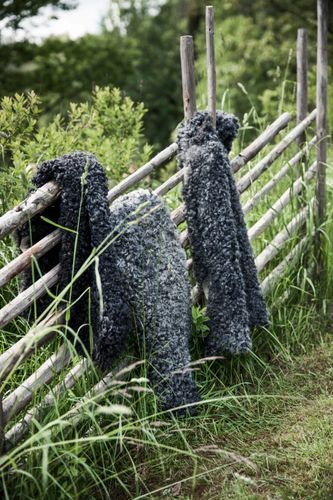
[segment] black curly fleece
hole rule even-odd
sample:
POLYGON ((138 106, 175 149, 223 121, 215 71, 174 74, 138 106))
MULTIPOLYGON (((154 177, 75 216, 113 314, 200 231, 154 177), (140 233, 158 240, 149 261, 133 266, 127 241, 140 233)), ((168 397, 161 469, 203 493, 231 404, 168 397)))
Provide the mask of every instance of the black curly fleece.
MULTIPOLYGON (((57 181, 61 187, 60 199, 41 215, 68 229, 62 231, 61 243, 39 259, 39 266, 44 274, 60 261, 59 290, 71 282, 73 270, 78 271, 94 249, 102 245, 104 249, 94 264, 89 267, 73 285, 70 299, 72 304, 69 325, 77 334, 86 349, 90 352, 89 319, 92 326, 94 347, 93 357, 103 370, 109 369, 114 361, 125 351, 132 328, 132 316, 140 334, 139 345, 145 345, 144 355, 148 354, 150 366, 149 375, 164 409, 168 409, 200 400, 191 373, 185 370, 190 361, 188 340, 191 329, 191 309, 190 288, 186 267, 186 256, 180 245, 170 214, 161 199, 147 191, 139 190, 119 198, 109 207, 107 199, 107 185, 105 173, 93 155, 81 152, 75 152, 57 159, 42 163, 32 183, 38 188, 51 179, 57 181), (78 228, 78 237, 75 250, 75 241, 78 228), (96 279, 97 274, 100 278, 100 285, 96 279)), ((33 244, 54 229, 38 215, 22 228, 20 238, 31 235, 33 244)), ((51 299, 46 296, 38 300, 38 314, 48 305, 51 299)), ((32 283, 31 271, 25 271, 24 276, 24 288, 32 283)), ((84 351, 78 346, 79 353, 84 351)))
MULTIPOLYGON (((90 255, 93 248, 97 248, 112 233, 107 200, 107 187, 105 175, 102 168, 93 155, 77 152, 41 164, 32 181, 37 188, 54 179, 61 185, 61 194, 56 203, 24 226, 21 231, 21 238, 30 234, 33 244, 52 231, 52 226, 42 218, 50 219, 66 229, 62 231, 61 244, 37 260, 43 274, 59 262, 60 266, 58 285, 59 290, 63 290, 71 281, 74 274, 79 270, 90 255), (75 253, 75 243, 77 231, 77 250, 75 253)), ((122 336, 125 340, 131 328, 131 313, 128 305, 117 287, 111 293, 110 283, 118 280, 111 245, 99 256, 99 266, 103 289, 104 301, 104 311, 103 318, 99 318, 99 295, 96 286, 94 267, 90 266, 76 281, 64 300, 71 300, 70 318, 69 325, 78 335, 80 341, 77 346, 79 352, 83 352, 81 344, 90 352, 89 329, 89 313, 94 330, 101 328, 100 322, 109 321, 106 319, 119 317, 119 324, 123 326, 122 336)), ((45 295, 37 302, 38 314, 42 312, 52 299, 45 295)), ((28 270, 24 273, 23 288, 32 284, 32 273, 28 270)), ((123 339, 115 349, 114 356, 121 354, 123 339)), ((112 237, 117 236, 113 232, 112 237)))
POLYGON ((186 217, 193 258, 193 269, 199 287, 208 286, 207 314, 209 318, 210 333, 207 338, 206 351, 208 355, 215 355, 222 352, 236 354, 247 352, 251 348, 250 327, 268 324, 268 315, 259 282, 238 193, 228 157, 232 143, 239 127, 237 119, 233 116, 223 112, 217 113, 217 123, 216 130, 212 127, 210 115, 206 112, 198 112, 192 119, 178 128, 177 141, 179 147, 178 164, 187 169, 187 181, 184 186, 183 193, 186 210, 186 217))

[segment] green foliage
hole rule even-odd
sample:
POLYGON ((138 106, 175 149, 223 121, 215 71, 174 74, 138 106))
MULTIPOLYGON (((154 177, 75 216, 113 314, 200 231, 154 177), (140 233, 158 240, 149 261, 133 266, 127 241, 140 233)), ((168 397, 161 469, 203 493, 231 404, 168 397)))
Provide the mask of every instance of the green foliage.
POLYGON ((170 133, 182 119, 181 77, 179 51, 179 36, 184 32, 186 21, 182 7, 182 3, 177 0, 170 0, 166 2, 159 2, 148 0, 133 1, 119 1, 121 20, 126 31, 125 39, 131 42, 135 59, 132 69, 125 83, 125 88, 135 100, 143 100, 148 109, 145 125, 145 131, 150 142, 154 143, 157 148, 165 146, 170 139, 170 133))
POLYGON ((72 0, 7 0, 1 2, 0 9, 0 20, 6 19, 7 25, 17 29, 22 21, 26 18, 32 17, 37 15, 42 7, 49 6, 55 7, 61 9, 68 10, 73 8, 76 6, 76 2, 72 0))
POLYGON ((38 119, 42 111, 39 99, 33 91, 23 95, 17 94, 13 97, 2 98, 0 114, 0 125, 1 131, 0 140, 2 155, 0 166, 1 195, 2 211, 6 210, 23 196, 27 188, 30 171, 28 167, 74 150, 84 150, 95 154, 104 167, 111 182, 119 181, 130 169, 138 167, 149 158, 151 148, 143 142, 142 124, 145 111, 143 104, 136 104, 128 97, 123 97, 120 91, 109 87, 101 88, 96 87, 91 103, 70 104, 66 119, 57 114, 50 124, 42 125, 38 119))
POLYGON ((30 160, 23 164, 26 157, 24 150, 29 143, 36 132, 37 122, 39 111, 39 100, 33 91, 25 96, 17 94, 13 97, 4 97, 1 102, 0 121, 0 127, 1 131, 0 136, 1 154, 0 175, 1 191, 0 195, 1 211, 5 212, 13 202, 17 201, 27 189, 28 183, 26 172, 26 168, 30 160))
MULTIPOLYGON (((121 88, 136 101, 143 101, 148 110, 145 119, 145 132, 149 142, 159 149, 167 144, 171 133, 182 118, 182 107, 179 50, 179 35, 189 32, 195 36, 198 85, 197 98, 199 108, 206 107, 204 4, 197 0, 171 0, 156 2, 149 0, 118 0, 120 19, 111 19, 111 29, 104 23, 101 33, 96 35, 86 35, 77 40, 69 40, 65 38, 50 38, 40 45, 25 41, 0 47, 2 70, 0 77, 0 92, 5 96, 28 89, 36 91, 44 101, 43 112, 48 118, 56 113, 65 114, 69 103, 88 100, 95 84, 100 86, 111 85, 121 88)), ((229 0, 225 2, 211 1, 215 9, 215 20, 218 105, 242 117, 249 109, 249 94, 251 104, 261 118, 272 121, 280 111, 295 111, 295 55, 297 28, 305 26, 309 32, 310 81, 309 102, 311 108, 315 105, 316 24, 316 9, 313 0, 295 0, 292 6, 285 0, 281 2, 270 2, 266 0, 229 0)), ((332 32, 329 30, 329 63, 333 56, 332 32)), ((329 94, 333 98, 333 86, 330 82, 329 94)), ((331 112, 330 120, 333 124, 333 116, 331 112)))
MULTIPOLYGON (((211 2, 214 7, 215 21, 217 86, 217 105, 242 118, 249 110, 249 104, 263 121, 273 121, 277 115, 285 111, 295 113, 296 107, 296 48, 297 28, 306 27, 309 35, 308 49, 309 57, 309 110, 315 106, 316 38, 316 4, 311 0, 297 0, 291 4, 287 1, 275 2, 264 0, 255 0, 251 2, 244 0, 229 0, 222 3, 217 0, 211 2)), ((204 21, 203 17, 196 40, 196 48, 198 56, 198 93, 199 107, 207 107, 206 88, 206 65, 205 54, 204 21)), ((329 30, 328 58, 329 64, 333 57, 332 44, 332 32, 329 30)), ((333 83, 329 77, 329 93, 333 96, 333 83)), ((329 119, 333 124, 333 114, 329 111, 329 119)))
POLYGON ((10 95, 12 91, 21 92, 27 89, 36 91, 42 98, 44 105, 43 111, 47 116, 51 116, 58 112, 65 114, 70 102, 78 102, 91 99, 91 92, 95 85, 102 87, 110 85, 124 89, 127 75, 131 74, 135 56, 132 50, 130 41, 120 35, 119 30, 115 30, 110 33, 104 32, 99 35, 86 35, 77 40, 69 40, 65 38, 51 38, 44 41, 41 45, 27 41, 10 44, 0 47, 4 70, 0 76, 3 95, 10 95))
POLYGON ((41 45, 27 41, 0 46, 0 57, 2 61, 2 71, 0 75, 0 95, 8 95, 28 89, 37 92, 43 101, 43 112, 48 119, 56 113, 65 114, 69 103, 90 99, 91 90, 95 85, 102 86, 110 85, 121 88, 135 101, 143 101, 149 111, 145 118, 145 131, 149 141, 158 149, 166 145, 169 140, 171 131, 182 117, 181 90, 179 52, 179 35, 183 29, 183 22, 177 0, 171 0, 159 9, 147 7, 146 2, 131 2, 125 7, 121 1, 121 28, 116 26, 109 32, 105 27, 99 35, 86 35, 77 40, 69 40, 65 38, 51 38, 44 41, 41 45))
POLYGON ((203 337, 206 336, 209 329, 206 323, 207 323, 207 318, 205 308, 202 308, 197 306, 193 306, 192 311, 192 317, 194 324, 196 333, 201 334, 203 337))

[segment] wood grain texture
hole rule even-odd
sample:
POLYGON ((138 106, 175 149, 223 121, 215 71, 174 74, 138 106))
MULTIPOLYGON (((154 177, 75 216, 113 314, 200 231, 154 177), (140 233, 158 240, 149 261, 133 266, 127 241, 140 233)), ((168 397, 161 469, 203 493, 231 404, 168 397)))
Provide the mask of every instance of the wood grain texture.
POLYGON ((34 326, 19 340, 8 349, 0 355, 0 381, 3 381, 9 374, 14 372, 24 361, 34 353, 35 353, 37 348, 44 345, 52 340, 56 334, 55 326, 63 321, 63 311, 58 311, 42 321, 38 325, 34 326))
POLYGON ((237 186, 240 193, 244 192, 259 176, 271 166, 274 162, 295 140, 299 135, 303 133, 310 124, 315 120, 317 112, 315 108, 304 120, 290 131, 265 157, 246 174, 238 181, 237 186))
POLYGON ((281 279, 286 271, 299 257, 302 252, 305 248, 308 242, 306 235, 289 253, 273 270, 262 282, 261 285, 263 292, 266 295, 271 292, 276 283, 281 279))
POLYGON ((53 286, 58 282, 58 275, 60 268, 60 263, 52 269, 29 287, 20 293, 11 301, 4 306, 0 311, 0 328, 2 328, 8 324, 14 318, 19 315, 34 303, 34 301, 43 295, 53 286))
POLYGON ((316 124, 318 141, 317 156, 318 167, 317 178, 316 194, 318 202, 318 225, 322 224, 326 217, 326 173, 327 151, 327 77, 327 38, 328 0, 317 0, 317 71, 316 94, 316 104, 318 111, 316 124))
POLYGON ((271 124, 250 144, 240 153, 232 160, 232 164, 234 173, 235 173, 259 153, 262 148, 266 145, 283 129, 287 126, 291 119, 291 116, 287 111, 280 116, 271 124))
POLYGON ((33 257, 37 259, 42 256, 48 251, 55 247, 61 240, 61 233, 59 228, 51 233, 23 252, 17 257, 10 262, 4 267, 0 271, 0 287, 4 286, 7 283, 15 276, 23 271, 30 266, 33 257))
POLYGON ((206 28, 206 52, 207 74, 207 90, 208 106, 208 110, 211 116, 213 128, 217 127, 216 126, 216 78, 215 55, 214 32, 214 14, 212 6, 206 6, 205 16, 206 28))
POLYGON ((249 239, 252 241, 262 233, 275 219, 279 214, 291 200, 295 196, 300 193, 303 188, 304 182, 308 182, 315 177, 317 169, 317 161, 315 161, 307 171, 304 176, 304 180, 301 176, 294 182, 292 186, 285 191, 281 196, 263 216, 248 230, 249 239))
POLYGON ((54 375, 58 373, 70 363, 70 353, 67 347, 64 345, 46 361, 27 379, 3 400, 3 413, 4 421, 8 422, 10 418, 16 415, 30 403, 36 391, 42 386, 49 383, 52 379, 54 375))
POLYGON ((18 227, 24 223, 34 215, 42 212, 56 200, 60 192, 59 186, 54 182, 49 182, 38 189, 18 205, 0 217, 0 239, 4 238, 18 227))
POLYGON ((132 187, 154 171, 156 169, 164 165, 174 157, 178 149, 177 144, 173 143, 156 155, 148 162, 115 186, 108 193, 108 201, 111 202, 119 196, 125 193, 128 189, 132 187))
POLYGON ((181 169, 173 175, 157 188, 154 191, 155 195, 162 196, 166 194, 183 180, 184 176, 184 169, 181 169))
POLYGON ((191 119, 194 115, 196 111, 196 102, 195 81, 194 58, 194 48, 192 36, 187 35, 180 37, 180 56, 181 64, 182 86, 182 90, 184 113, 185 120, 191 119))
POLYGON ((2 399, 2 394, 0 391, 0 457, 3 451, 5 440, 5 432, 4 434, 5 425, 3 411, 2 399))
POLYGON ((258 272, 261 272, 265 267, 279 252, 283 247, 297 231, 306 221, 307 217, 309 213, 309 206, 304 206, 292 219, 273 239, 257 257, 256 256, 255 262, 258 272))
MULTIPOLYGON (((296 65, 297 63, 297 82, 296 97, 297 119, 297 123, 299 123, 306 118, 308 111, 308 39, 307 30, 304 28, 299 28, 297 32, 296 65)), ((297 145, 301 148, 306 139, 306 135, 304 131, 297 139, 297 145)))
POLYGON ((87 359, 83 359, 68 372, 63 381, 59 382, 55 387, 51 389, 43 399, 39 405, 34 407, 25 414, 23 418, 7 431, 4 437, 5 443, 5 448, 6 452, 13 448, 19 441, 23 439, 32 427, 33 421, 34 419, 38 419, 41 412, 46 408, 55 404, 56 400, 70 389, 72 389, 78 379, 87 372, 90 365, 87 359))
POLYGON ((311 141, 303 146, 302 150, 295 155, 284 165, 281 168, 260 190, 256 191, 251 197, 243 206, 243 211, 245 215, 251 211, 278 183, 282 178, 290 172, 291 167, 298 164, 302 157, 307 156, 310 150, 317 142, 316 135, 311 141))

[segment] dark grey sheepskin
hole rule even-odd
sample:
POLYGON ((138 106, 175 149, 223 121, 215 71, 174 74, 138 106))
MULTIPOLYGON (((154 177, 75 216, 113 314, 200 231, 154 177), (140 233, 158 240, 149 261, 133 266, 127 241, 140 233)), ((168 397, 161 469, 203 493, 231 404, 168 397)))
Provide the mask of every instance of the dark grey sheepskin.
MULTIPOLYGON (((156 388, 165 409, 196 402, 199 398, 190 371, 180 372, 190 364, 190 358, 188 342, 191 329, 191 291, 186 264, 186 255, 179 242, 179 235, 168 210, 159 197, 146 190, 139 189, 121 197, 114 201, 110 207, 111 217, 111 225, 114 227, 126 217, 130 225, 114 243, 114 251, 116 256, 117 268, 132 310, 135 312, 135 319, 139 332, 144 336, 138 340, 143 350, 143 357, 148 357, 150 365, 150 379, 156 388), (137 214, 138 208, 143 205, 137 214)), ((111 353, 113 336, 107 335, 102 343, 111 342, 109 349, 111 353)))
POLYGON ((251 347, 250 329, 254 326, 267 325, 268 315, 258 279, 252 251, 247 232, 238 192, 228 157, 233 140, 237 133, 239 125, 235 117, 226 113, 218 112, 216 131, 212 126, 208 112, 197 112, 193 118, 178 128, 177 141, 179 147, 178 162, 180 166, 188 169, 187 180, 183 189, 189 237, 192 249, 194 275, 200 288, 208 287, 207 314, 209 318, 210 333, 206 342, 206 351, 208 355, 216 355, 222 353, 236 354, 247 352, 251 347))
MULTIPOLYGON (((78 335, 80 341, 89 352, 90 346, 88 325, 90 316, 93 331, 94 343, 93 357, 102 370, 108 370, 119 356, 125 352, 131 332, 137 330, 142 355, 149 360, 149 376, 164 410, 198 401, 199 397, 191 373, 186 368, 190 361, 188 341, 191 328, 191 307, 190 288, 186 267, 186 258, 168 210, 160 198, 144 190, 135 191, 118 199, 109 207, 107 200, 107 182, 103 169, 94 156, 86 153, 76 152, 42 164, 32 182, 37 188, 50 180, 56 180, 61 186, 60 199, 42 215, 73 231, 63 230, 61 244, 39 259, 39 266, 44 274, 60 260, 61 268, 58 287, 60 291, 71 281, 73 261, 75 272, 79 269, 94 249, 102 245, 104 249, 98 258, 98 274, 94 264, 75 282, 71 292, 71 301, 80 300, 71 307, 70 326, 78 335), (79 233, 75 257, 74 246, 79 219, 79 233)), ((37 216, 21 229, 20 239, 32 235, 32 242, 36 242, 52 230, 52 226, 37 216)), ((43 310, 52 299, 45 297, 38 302, 38 313, 43 310)), ((24 287, 30 286, 32 279, 30 270, 24 273, 24 287)), ((78 350, 84 352, 79 343, 78 350)))

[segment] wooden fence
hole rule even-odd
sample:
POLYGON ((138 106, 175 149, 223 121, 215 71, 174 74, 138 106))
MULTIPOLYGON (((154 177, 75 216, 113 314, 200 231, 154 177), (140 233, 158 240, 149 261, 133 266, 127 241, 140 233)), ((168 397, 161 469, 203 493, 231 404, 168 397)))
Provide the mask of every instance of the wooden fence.
MULTIPOLYGON (((260 236, 265 230, 303 189, 305 184, 315 179, 317 187, 314 201, 319 225, 324 221, 325 213, 326 118, 327 67, 327 0, 318 0, 317 107, 308 114, 307 103, 307 35, 304 29, 299 30, 297 40, 297 123, 267 154, 242 176, 237 179, 237 186, 240 194, 246 192, 274 163, 292 144, 297 143, 298 151, 261 187, 243 205, 245 214, 250 213, 285 176, 293 170, 299 174, 295 181, 249 229, 249 236, 251 241, 260 236), (316 159, 302 176, 299 166, 313 147, 317 148, 316 159), (316 134, 305 143, 305 134, 316 121, 316 134)), ((6 381, 17 369, 41 347, 51 342, 59 334, 56 325, 63 321, 63 310, 58 310, 35 325, 21 338, 0 356, 0 431, 0 443, 6 451, 17 444, 30 429, 34 418, 38 418, 41 409, 51 405, 57 397, 72 387, 89 369, 89 362, 84 358, 71 369, 72 359, 68 346, 63 345, 28 378, 14 390, 1 398, 6 381), (48 384, 55 384, 39 404, 24 414, 39 389, 48 384), (10 428, 11 419, 17 420, 10 428)), ((264 294, 272 289, 285 270, 303 250, 308 241, 305 233, 299 230, 306 224, 312 203, 299 206, 298 212, 257 256, 255 262, 260 274, 292 239, 295 243, 291 250, 265 278, 262 282, 264 294)), ((19 226, 52 204, 59 195, 59 186, 54 182, 49 182, 29 196, 21 203, 0 218, 0 239, 10 234, 19 226)), ((4 327, 23 312, 57 283, 59 268, 59 264, 28 288, 0 309, 0 329, 4 327)), ((54 247, 60 241, 61 231, 57 229, 26 250, 0 270, 0 287, 4 285, 30 266, 33 258, 37 259, 54 247)), ((196 112, 193 38, 185 35, 180 41, 184 113, 185 119, 189 119, 196 112)), ((274 140, 278 134, 290 124, 291 117, 290 113, 283 113, 231 161, 235 173, 254 160, 260 151, 274 140)), ((171 144, 148 162, 110 190, 108 195, 109 203, 135 186, 142 180, 168 163, 177 154, 177 144, 171 144)), ((208 78, 208 107, 214 126, 216 121, 216 82, 214 52, 214 24, 212 7, 206 7, 207 72, 208 78)), ((186 172, 182 169, 154 190, 157 195, 164 196, 178 184, 186 181, 186 172)), ((113 376, 111 372, 88 392, 97 396, 112 382, 113 376)), ((172 218, 177 226, 184 221, 184 206, 181 205, 172 212, 172 218)), ((182 245, 187 248, 188 238, 186 228, 180 235, 182 245)), ((320 240, 317 236, 318 259, 320 259, 320 240)), ((74 408, 73 413, 76 419, 80 416, 74 408)), ((192 264, 189 258, 188 267, 192 264)))

